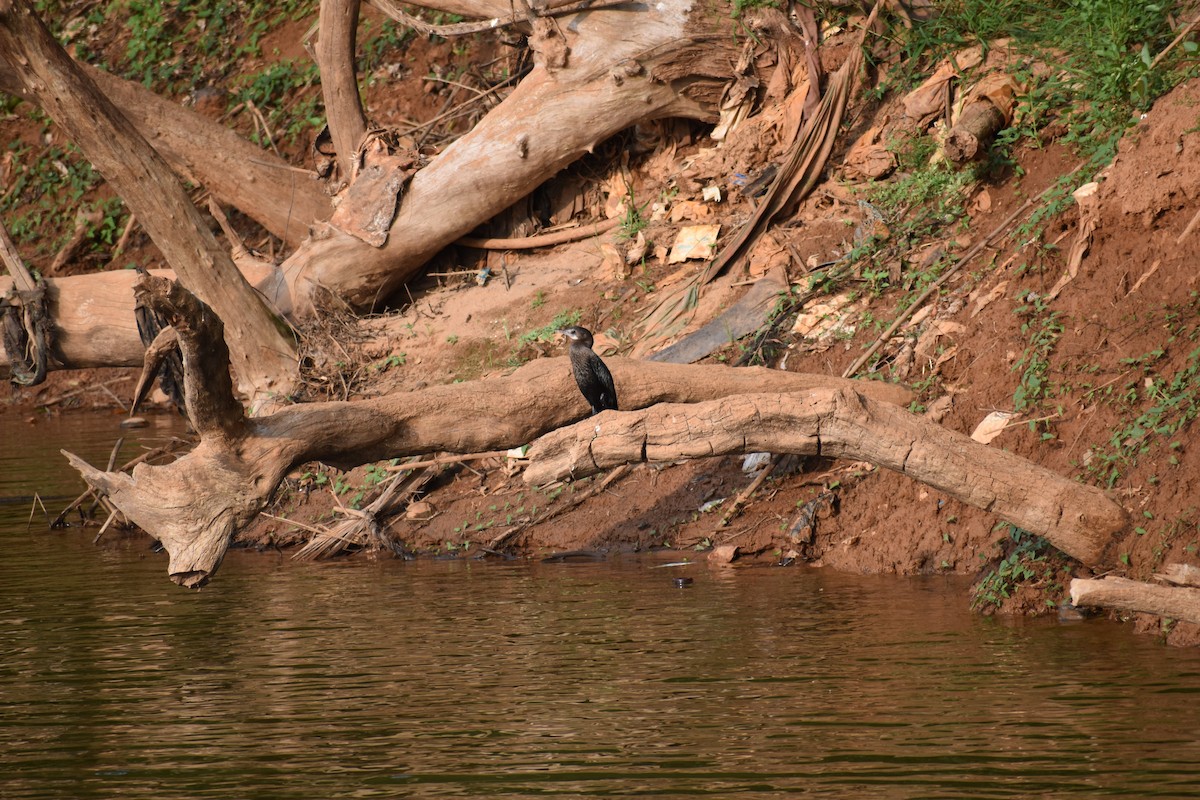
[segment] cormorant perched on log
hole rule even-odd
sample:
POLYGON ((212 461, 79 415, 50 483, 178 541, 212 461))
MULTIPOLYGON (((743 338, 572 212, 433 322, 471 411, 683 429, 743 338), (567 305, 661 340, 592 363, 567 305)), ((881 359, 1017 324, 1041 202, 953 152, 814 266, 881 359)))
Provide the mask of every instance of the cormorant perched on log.
POLYGON ((616 390, 611 373, 599 356, 592 350, 593 336, 588 329, 578 326, 574 326, 558 331, 570 341, 569 352, 573 375, 580 390, 591 407, 593 415, 607 409, 617 410, 618 406, 616 390))

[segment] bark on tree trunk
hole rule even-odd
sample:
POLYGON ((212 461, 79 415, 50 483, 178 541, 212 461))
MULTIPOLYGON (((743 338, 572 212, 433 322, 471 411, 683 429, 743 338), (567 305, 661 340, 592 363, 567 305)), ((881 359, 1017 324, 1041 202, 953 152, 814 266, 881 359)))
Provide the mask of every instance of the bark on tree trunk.
POLYGON ((872 401, 855 388, 819 389, 805 395, 753 394, 693 405, 658 405, 635 413, 607 414, 545 435, 531 446, 525 480, 534 485, 565 477, 584 477, 620 464, 757 452, 789 453, 861 460, 902 473, 1047 539, 1059 549, 1087 564, 1098 564, 1113 536, 1127 526, 1126 512, 1096 487, 1080 484, 1011 453, 986 446, 890 404, 872 401))
POLYGON ((57 121, 94 165, 118 191, 187 286, 220 311, 230 327, 234 367, 253 403, 267 403, 272 395, 290 393, 299 379, 293 344, 217 242, 164 161, 60 47, 25 0, 11 0, 0 5, 0 57, 15 70, 27 92, 57 121))
MULTIPOLYGON (((288 471, 311 460, 345 468, 393 457, 437 452, 472 453, 520 446, 551 430, 583 418, 590 409, 576 388, 567 357, 538 359, 506 377, 435 387, 368 400, 297 405, 257 419, 240 419, 227 387, 218 381, 222 366, 218 332, 210 323, 191 322, 209 318, 211 312, 160 278, 144 277, 139 291, 145 302, 161 314, 179 333, 185 366, 188 414, 203 438, 194 451, 168 466, 139 465, 131 475, 98 471, 70 454, 66 456, 90 484, 108 494, 115 506, 164 545, 170 556, 170 578, 185 586, 202 586, 215 572, 232 535, 260 511, 288 471)), ((625 407, 636 408, 662 402, 695 402, 750 392, 806 392, 820 388, 852 386, 882 402, 908 402, 912 394, 899 386, 757 368, 663 364, 611 357, 608 361, 625 407)))

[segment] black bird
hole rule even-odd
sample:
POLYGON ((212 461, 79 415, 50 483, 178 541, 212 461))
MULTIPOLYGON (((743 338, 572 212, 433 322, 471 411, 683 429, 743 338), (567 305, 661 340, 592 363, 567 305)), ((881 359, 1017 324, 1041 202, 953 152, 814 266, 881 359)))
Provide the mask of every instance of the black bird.
POLYGON ((616 410, 618 407, 617 394, 611 373, 599 356, 592 350, 593 336, 588 329, 578 326, 574 326, 558 331, 570 341, 569 352, 573 375, 580 390, 591 407, 593 415, 607 409, 616 410))

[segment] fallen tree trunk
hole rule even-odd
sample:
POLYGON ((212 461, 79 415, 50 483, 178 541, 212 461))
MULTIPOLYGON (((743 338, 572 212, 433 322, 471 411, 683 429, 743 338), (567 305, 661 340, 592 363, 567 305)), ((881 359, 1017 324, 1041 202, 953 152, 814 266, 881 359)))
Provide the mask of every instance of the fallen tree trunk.
POLYGON ((542 46, 537 65, 480 123, 415 174, 405 190, 385 243, 378 248, 332 226, 327 226, 281 265, 283 291, 270 297, 278 306, 304 314, 328 291, 356 309, 368 309, 414 276, 435 253, 496 215, 606 139, 636 124, 669 116, 714 121, 720 94, 740 47, 728 23, 705 4, 670 0, 652 5, 631 5, 586 11, 547 27, 558 35, 542 46))
MULTIPOLYGON (((718 101, 741 47, 728 17, 706 4, 669 0, 661 3, 586 10, 550 26, 560 36, 529 75, 475 129, 459 139, 414 176, 393 219, 386 243, 380 248, 325 223, 288 258, 268 299, 285 313, 311 314, 314 301, 329 293, 354 309, 368 310, 414 276, 435 253, 505 209, 604 140, 636 124, 670 116, 715 121, 718 101)), ((235 148, 195 115, 163 108, 169 101, 153 100, 121 79, 89 69, 106 92, 135 119, 150 140, 159 144, 174 166, 214 190, 214 194, 294 243, 298 232, 327 218, 330 209, 307 177, 282 171, 268 155, 235 148), (189 141, 189 118, 204 135, 189 141)), ((335 90, 341 107, 352 105, 351 68, 335 61, 353 38, 351 4, 329 4, 327 19, 338 21, 337 29, 322 36, 323 74, 341 77, 335 90)), ((428 4, 476 17, 512 16, 510 5, 491 2, 446 3, 434 1, 428 4)), ((339 161, 349 159, 361 120, 352 113, 330 120, 338 135, 339 161)), ((18 85, 16 66, 10 63, 0 85, 12 92, 18 85)), ((154 225, 139 212, 143 224, 154 225)))
MULTIPOLYGON (((49 369, 77 369, 97 367, 137 367, 143 364, 144 347, 139 334, 134 314, 134 286, 139 276, 133 270, 116 270, 96 274, 44 279, 47 303, 53 316, 54 340, 49 369)), ((273 272, 259 263, 241 263, 239 269, 252 286, 263 292, 273 272)), ((7 352, 0 346, 0 381, 11 376, 11 365, 7 352)), ((10 277, 0 275, 0 296, 5 295, 13 285, 10 277)), ((175 278, 174 272, 167 270, 154 270, 151 274, 166 278, 175 278)))
POLYGON ((635 413, 605 414, 544 436, 531 446, 525 480, 534 485, 569 476, 579 478, 623 464, 765 451, 863 460, 904 474, 1043 537, 1065 553, 1087 564, 1099 564, 1114 535, 1127 526, 1126 512, 1097 488, 1078 483, 1013 454, 990 447, 889 404, 873 401, 852 388, 826 388, 799 395, 761 394, 733 397, 692 405, 658 405, 635 413))
POLYGON ((1104 608, 1147 613, 1178 620, 1200 623, 1200 589, 1174 586, 1162 586, 1112 576, 1101 579, 1072 579, 1070 587, 1071 604, 1079 607, 1104 608))
MULTIPOLYGON (((169 466, 139 465, 131 475, 98 471, 73 455, 65 454, 91 485, 109 495, 111 502, 131 520, 160 541, 170 554, 169 574, 183 586, 203 586, 216 571, 232 536, 263 508, 284 476, 297 465, 316 460, 344 468, 389 458, 437 452, 470 453, 521 446, 554 429, 583 418, 590 409, 577 390, 567 357, 539 359, 504 377, 440 386, 363 401, 316 403, 288 407, 269 416, 245 419, 228 382, 228 358, 219 321, 203 304, 166 280, 146 275, 138 284, 138 296, 177 330, 183 355, 188 416, 202 438, 198 447, 169 466)), ((805 392, 828 387, 852 387, 882 402, 909 402, 912 394, 900 386, 757 368, 662 364, 613 357, 608 361, 625 407, 636 408, 663 402, 691 403, 747 392, 805 392)))
MULTIPOLYGON (((311 180, 247 143, 233 144, 237 136, 132 84, 96 69, 83 68, 137 123, 137 128, 159 148, 174 169, 210 188, 216 196, 253 217, 290 242, 298 241, 297 231, 318 222, 314 234, 257 288, 279 313, 297 317, 314 312, 314 299, 336 298, 337 305, 369 310, 417 273, 435 253, 501 211, 605 139, 640 122, 672 116, 714 121, 721 94, 741 47, 727 14, 710 4, 668 0, 663 3, 587 9, 552 21, 521 11, 522 20, 558 34, 541 37, 539 64, 475 129, 452 144, 410 180, 381 247, 326 223, 330 208, 311 180)), ((88 112, 55 106, 54 93, 25 93, 19 49, 14 42, 0 85, 48 107, 74 137, 91 124, 88 112)), ((174 266, 181 243, 162 238, 162 231, 184 219, 145 207, 133 196, 125 198, 174 266)), ((428 5, 480 17, 513 17, 509 3, 433 0, 428 5)), ((115 335, 127 330, 133 302, 91 305, 90 314, 112 313, 108 326, 115 335)), ((113 347, 112 367, 128 363, 123 355, 139 345, 129 336, 113 347)), ((332 54, 344 52, 351 31, 347 25, 327 39, 332 54)), ((85 276, 81 288, 94 280, 97 296, 107 294, 109 277, 85 276)), ((91 353, 80 359, 62 358, 50 368, 96 362, 91 353)), ((113 181, 122 195, 135 194, 140 180, 131 172, 126 188, 113 181)), ((69 316, 55 321, 60 330, 73 323, 69 316)), ((64 331, 66 340, 87 334, 64 331)), ((753 24, 748 15, 739 24, 753 24)))

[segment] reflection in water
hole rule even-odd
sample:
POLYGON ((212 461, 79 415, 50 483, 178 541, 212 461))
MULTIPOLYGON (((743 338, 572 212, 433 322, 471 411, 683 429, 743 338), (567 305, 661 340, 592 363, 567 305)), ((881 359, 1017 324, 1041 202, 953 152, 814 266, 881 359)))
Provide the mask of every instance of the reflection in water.
MULTIPOLYGON (((164 578, 165 557, 149 553, 143 541, 95 549, 86 533, 26 530, 27 506, 0 506, 0 798, 530 796, 770 797, 795 793, 842 798, 1190 796, 1200 781, 1200 746, 1194 734, 1200 654, 1168 649, 1112 625, 982 619, 965 610, 961 579, 864 578, 800 569, 655 569, 653 560, 622 558, 607 564, 545 565, 417 561, 286 563, 282 556, 232 553, 214 585, 198 593, 181 590, 164 578), (672 578, 694 575, 692 588, 676 589, 672 578)), ((32 494, 24 479, 0 472, 0 495, 32 494)), ((77 491, 65 470, 60 476, 64 497, 77 491)))

